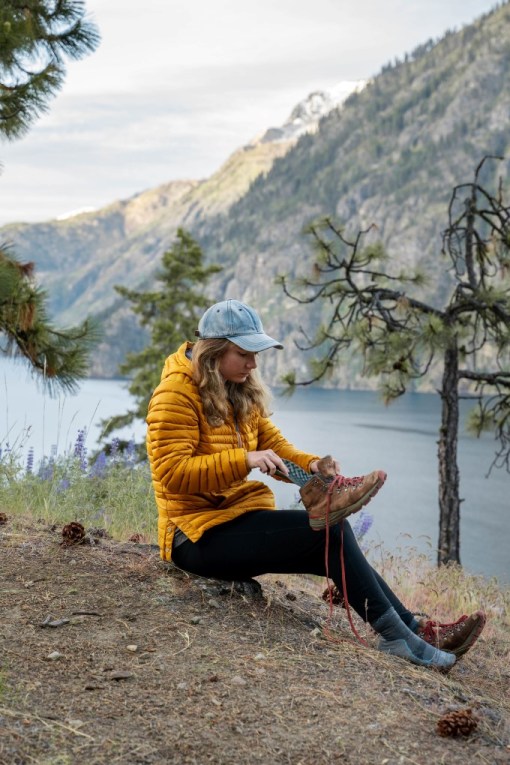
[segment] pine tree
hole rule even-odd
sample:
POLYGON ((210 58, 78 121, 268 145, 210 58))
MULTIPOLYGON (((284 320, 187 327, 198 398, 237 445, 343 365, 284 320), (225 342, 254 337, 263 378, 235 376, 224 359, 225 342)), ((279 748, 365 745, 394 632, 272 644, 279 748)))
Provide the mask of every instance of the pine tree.
MULTIPOLYGON (((50 99, 62 85, 65 75, 64 57, 77 59, 96 48, 100 37, 95 26, 85 19, 84 3, 71 0, 25 0, 21 2, 2 0, 0 7, 0 137, 10 140, 21 137, 40 114, 46 110, 50 99)), ((47 318, 47 300, 45 292, 36 285, 33 278, 34 267, 32 263, 20 264, 7 244, 0 244, 0 338, 6 337, 5 346, 0 345, 0 352, 27 360, 35 372, 51 392, 55 389, 74 390, 77 380, 86 375, 88 354, 98 335, 89 321, 71 329, 56 329, 47 318)))
MULTIPOLYGON (((411 291, 423 283, 421 275, 391 274, 386 267, 388 256, 379 244, 365 245, 367 230, 348 240, 343 229, 329 219, 313 223, 309 229, 317 254, 313 278, 303 280, 300 295, 290 294, 284 276, 281 280, 285 293, 306 304, 323 299, 328 305, 328 319, 308 348, 325 347, 325 352, 315 364, 312 382, 320 379, 331 370, 347 347, 364 357, 364 374, 380 376, 385 401, 389 402, 403 394, 412 382, 428 376, 434 363, 442 366, 441 399, 441 420, 438 445, 439 481, 439 526, 438 563, 460 562, 460 505, 457 451, 459 423, 459 399, 467 394, 477 403, 471 414, 471 428, 477 435, 487 429, 493 432, 499 444, 493 464, 510 470, 510 205, 504 203, 501 187, 493 195, 479 183, 484 160, 477 167, 473 181, 454 187, 448 211, 449 223, 443 235, 443 254, 449 261, 452 280, 450 293, 443 307, 425 303, 411 291)), ((286 380, 291 387, 297 383, 292 373, 286 380)))
POLYGON ((0 350, 8 355, 26 360, 51 392, 56 388, 72 391, 75 389, 77 380, 86 375, 88 353, 96 338, 95 328, 88 321, 74 328, 64 330, 55 328, 47 318, 46 309, 46 294, 33 281, 33 263, 19 263, 5 246, 0 246, 0 338, 5 338, 5 344, 0 346, 0 350))
POLYGON ((179 227, 174 245, 163 255, 160 269, 155 275, 155 281, 160 283, 161 288, 150 291, 135 291, 116 285, 117 292, 131 303, 132 309, 139 319, 141 325, 149 330, 151 342, 139 353, 128 353, 124 363, 119 367, 120 374, 132 377, 128 389, 135 400, 135 408, 102 423, 104 437, 138 419, 145 420, 150 397, 159 382, 165 358, 185 340, 193 338, 201 315, 210 302, 202 293, 210 277, 222 269, 217 265, 204 266, 202 249, 189 233, 179 227))
POLYGON ((85 18, 85 4, 77 0, 2 0, 0 7, 0 134, 9 139, 18 138, 26 132, 34 120, 48 109, 48 102, 62 86, 66 72, 64 58, 78 59, 95 49, 100 41, 96 26, 85 18))

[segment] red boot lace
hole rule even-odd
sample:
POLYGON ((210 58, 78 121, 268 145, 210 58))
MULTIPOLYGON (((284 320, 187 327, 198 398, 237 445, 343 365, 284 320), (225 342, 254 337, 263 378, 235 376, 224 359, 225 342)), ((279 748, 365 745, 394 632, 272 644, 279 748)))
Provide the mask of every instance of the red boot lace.
POLYGON ((429 620, 424 625, 419 628, 419 633, 430 640, 435 640, 441 632, 451 630, 465 621, 469 617, 466 615, 462 615, 457 621, 450 623, 441 623, 437 621, 429 620))
MULTIPOLYGON (((329 517, 331 506, 331 496, 335 487, 346 485, 352 485, 351 482, 363 480, 357 477, 351 478, 346 478, 343 476, 337 475, 329 485, 327 493, 326 514, 326 532, 325 555, 325 570, 328 590, 329 610, 328 622, 331 620, 333 613, 333 588, 330 581, 329 574, 329 517)), ((342 592, 344 604, 352 632, 360 643, 368 648, 368 643, 359 634, 353 622, 350 606, 348 601, 346 579, 344 556, 344 519, 340 521, 341 535, 340 558, 342 582, 342 592)), ((324 631, 327 637, 334 642, 337 642, 326 627, 324 631)))
POLYGON ((328 493, 331 494, 333 486, 341 487, 342 486, 351 487, 349 486, 357 487, 363 480, 364 476, 347 477, 338 475, 333 480, 328 489, 328 493))

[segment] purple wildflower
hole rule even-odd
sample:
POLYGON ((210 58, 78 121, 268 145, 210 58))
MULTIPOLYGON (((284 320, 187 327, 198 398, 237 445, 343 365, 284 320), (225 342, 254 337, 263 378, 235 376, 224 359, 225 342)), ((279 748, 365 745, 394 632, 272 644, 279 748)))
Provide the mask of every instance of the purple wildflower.
POLYGON ((94 463, 91 468, 89 473, 90 477, 103 477, 106 471, 107 465, 107 459, 105 451, 101 451, 97 457, 94 463))
POLYGON ((64 478, 59 481, 59 482, 57 486, 57 492, 62 492, 67 491, 70 487, 71 484, 69 479, 68 478, 64 478))
POLYGON ((37 474, 40 479, 44 481, 49 481, 53 479, 54 471, 54 465, 52 461, 49 461, 44 457, 40 464, 39 469, 37 474))
POLYGON ((29 449, 27 457, 26 470, 26 474, 30 476, 33 472, 34 460, 34 449, 32 445, 29 449))
POLYGON ((111 443, 110 455, 113 459, 118 454, 120 442, 118 438, 117 437, 113 439, 111 443))
POLYGON ((373 523, 373 517, 367 512, 361 511, 353 525, 353 530, 358 542, 364 537, 371 527, 373 523))
POLYGON ((130 464, 134 464, 136 460, 136 446, 133 437, 128 443, 125 452, 125 459, 126 463, 130 464))
POLYGON ((85 443, 87 432, 85 428, 79 430, 74 446, 74 456, 79 462, 80 468, 82 472, 85 472, 87 468, 87 452, 86 448, 85 443))

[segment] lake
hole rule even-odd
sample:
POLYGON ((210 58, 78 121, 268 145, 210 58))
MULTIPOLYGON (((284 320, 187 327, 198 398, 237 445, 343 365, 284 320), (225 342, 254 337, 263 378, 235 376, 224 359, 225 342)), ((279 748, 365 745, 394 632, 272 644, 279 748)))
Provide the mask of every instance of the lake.
MULTIPOLYGON (((439 396, 426 394, 408 394, 388 407, 384 406, 376 393, 361 391, 337 391, 302 388, 290 399, 275 395, 273 420, 298 448, 322 455, 330 453, 339 459, 344 475, 359 475, 380 467, 388 473, 386 484, 366 510, 375 518, 366 540, 394 551, 411 547, 435 557, 438 529, 437 439, 440 416, 439 396)), ((77 395, 52 399, 38 389, 25 367, 0 360, 0 447, 8 442, 24 455, 32 445, 37 462, 42 455, 49 455, 53 444, 61 454, 71 449, 79 429, 87 428, 87 449, 94 450, 100 435, 99 421, 128 410, 131 401, 124 382, 112 380, 86 380, 77 395)), ((490 434, 476 440, 462 431, 459 437, 459 464, 461 476, 461 558, 466 569, 510 583, 510 474, 495 468, 487 478, 496 445, 490 434)), ((296 500, 296 487, 265 478, 275 492, 279 507, 287 506, 296 500)), ((145 425, 140 422, 120 435, 140 440, 144 437, 145 425)))

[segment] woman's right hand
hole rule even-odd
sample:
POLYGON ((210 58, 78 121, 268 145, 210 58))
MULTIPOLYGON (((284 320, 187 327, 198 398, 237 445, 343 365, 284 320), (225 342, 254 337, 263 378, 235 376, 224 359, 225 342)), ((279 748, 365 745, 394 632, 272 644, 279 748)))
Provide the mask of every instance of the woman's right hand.
POLYGON ((273 450, 269 449, 269 450, 247 452, 247 462, 250 469, 259 468, 263 474, 274 475, 277 470, 288 476, 288 471, 283 461, 273 450))

